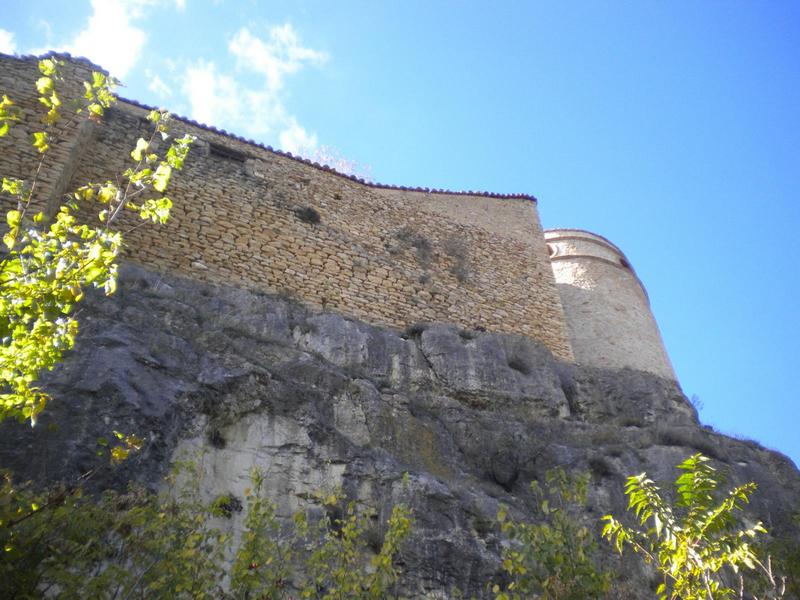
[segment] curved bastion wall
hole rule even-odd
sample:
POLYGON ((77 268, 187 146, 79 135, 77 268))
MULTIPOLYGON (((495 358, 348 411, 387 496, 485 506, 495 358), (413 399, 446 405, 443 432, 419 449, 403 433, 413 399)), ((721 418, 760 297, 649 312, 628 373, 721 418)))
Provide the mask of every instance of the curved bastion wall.
POLYGON ((566 318, 568 334, 576 362, 587 365, 608 368, 630 368, 649 372, 676 381, 675 374, 663 344, 645 289, 622 251, 603 237, 586 231, 574 229, 552 229, 544 232, 554 274, 566 318))

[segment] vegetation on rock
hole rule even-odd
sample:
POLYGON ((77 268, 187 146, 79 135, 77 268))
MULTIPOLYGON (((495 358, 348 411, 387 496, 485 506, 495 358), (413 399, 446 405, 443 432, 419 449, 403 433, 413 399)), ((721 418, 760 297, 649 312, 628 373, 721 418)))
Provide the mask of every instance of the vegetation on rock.
POLYGON ((519 600, 536 597, 546 600, 574 600, 606 597, 612 576, 600 564, 592 523, 587 520, 585 513, 588 486, 590 478, 588 474, 570 475, 559 468, 547 471, 544 486, 535 481, 530 485, 536 502, 533 516, 541 521, 537 523, 519 523, 510 519, 506 510, 501 510, 498 516, 501 529, 509 538, 509 545, 503 549, 501 556, 503 569, 512 580, 504 589, 497 585, 493 587, 496 600, 519 600))
POLYGON ((675 482, 676 501, 674 508, 645 473, 629 477, 625 487, 629 505, 642 529, 627 527, 610 514, 604 517, 603 535, 620 554, 624 548, 630 548, 660 572, 662 580, 655 593, 660 600, 712 600, 744 595, 744 577, 740 573, 742 569, 759 570, 772 582, 770 597, 782 597, 784 585, 774 579, 769 563, 760 562, 753 543, 757 535, 766 531, 760 522, 741 528, 736 515, 748 502, 757 485, 752 482, 736 487, 724 494, 718 493, 722 478, 710 464, 710 459, 697 453, 677 466, 683 472, 675 482), (734 587, 725 581, 730 571, 738 575, 738 586, 734 587))
POLYGON ((60 487, 43 494, 13 484, 7 473, 0 490, 0 542, 5 550, 0 558, 0 574, 5 598, 30 599, 56 594, 60 598, 164 598, 210 599, 301 598, 328 600, 350 599, 376 600, 391 597, 398 574, 393 562, 400 546, 412 527, 409 510, 397 504, 387 522, 379 551, 367 560, 368 517, 351 503, 342 509, 339 495, 328 495, 325 500, 329 508, 342 511, 343 517, 326 517, 311 523, 303 511, 294 514, 294 527, 279 523, 274 505, 263 498, 263 475, 254 472, 240 542, 235 548, 233 536, 214 525, 215 503, 202 502, 196 461, 179 461, 167 481, 167 488, 159 495, 134 486, 125 492, 105 491, 99 499, 86 495, 80 487, 69 489, 60 487))

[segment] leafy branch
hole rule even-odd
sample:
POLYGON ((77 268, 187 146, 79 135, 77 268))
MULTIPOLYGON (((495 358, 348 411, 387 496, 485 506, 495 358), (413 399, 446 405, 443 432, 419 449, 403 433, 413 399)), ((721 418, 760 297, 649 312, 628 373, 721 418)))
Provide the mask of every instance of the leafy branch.
POLYGON ((721 477, 710 464, 710 459, 697 453, 677 466, 683 473, 675 480, 676 500, 674 510, 662 496, 656 484, 643 473, 628 478, 625 487, 629 510, 633 511, 640 528, 627 527, 611 515, 606 515, 602 534, 620 554, 626 547, 643 556, 645 562, 655 565, 664 578, 657 590, 659 600, 713 600, 733 597, 736 592, 724 582, 724 571, 729 569, 738 574, 742 568, 768 570, 755 553, 752 542, 757 535, 766 531, 760 522, 739 530, 735 512, 741 511, 756 488, 755 482, 733 488, 720 498, 721 477))
MULTIPOLYGON (((113 182, 87 183, 63 198, 53 215, 40 211, 28 218, 51 146, 70 130, 79 117, 97 121, 116 100, 113 91, 117 81, 97 71, 83 84, 84 96, 64 101, 60 94, 62 61, 50 58, 39 61, 40 78, 35 82, 39 103, 47 110, 42 117, 43 129, 32 133, 32 145, 40 155, 34 173, 28 181, 3 177, 1 191, 17 205, 6 213, 7 231, 3 237, 5 253, 0 264, 0 420, 13 417, 34 423, 50 397, 35 384, 44 370, 52 369, 73 346, 78 327, 74 306, 83 300, 86 288, 101 288, 108 296, 115 292, 119 257, 123 244, 122 232, 114 229, 114 223, 123 210, 135 211, 142 220, 164 224, 169 217, 172 201, 164 194, 174 171, 182 168, 193 138, 187 135, 171 141, 162 157, 154 149, 156 136, 169 140, 170 115, 154 110, 147 116, 154 129, 148 141, 140 137, 131 155, 136 164, 123 173, 124 185, 120 186, 113 182), (101 226, 91 226, 81 209, 92 203, 106 205, 96 216, 101 226)), ((17 107, 5 94, 0 102, 0 137, 5 136, 20 119, 17 107)))

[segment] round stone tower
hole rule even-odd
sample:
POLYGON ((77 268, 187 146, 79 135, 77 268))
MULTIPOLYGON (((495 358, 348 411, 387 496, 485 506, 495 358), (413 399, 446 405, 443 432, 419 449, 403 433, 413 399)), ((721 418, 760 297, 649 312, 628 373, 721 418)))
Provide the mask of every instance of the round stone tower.
POLYGON ((647 293, 622 251, 603 237, 586 231, 574 229, 556 229, 544 231, 555 279, 565 312, 568 333, 576 362, 586 365, 607 368, 620 368, 627 367, 652 373, 672 380, 676 378, 651 310, 647 293))

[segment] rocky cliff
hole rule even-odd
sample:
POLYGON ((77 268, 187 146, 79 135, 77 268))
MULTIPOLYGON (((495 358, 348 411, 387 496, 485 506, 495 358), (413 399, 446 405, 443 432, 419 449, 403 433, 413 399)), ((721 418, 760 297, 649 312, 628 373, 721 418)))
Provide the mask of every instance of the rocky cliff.
POLYGON ((530 499, 529 483, 555 465, 592 472, 589 516, 624 512, 622 486, 625 476, 646 470, 654 480, 673 480, 675 464, 699 450, 713 458, 732 484, 753 480, 760 486, 750 511, 771 530, 790 532, 789 518, 800 497, 800 475, 788 458, 749 442, 726 438, 698 424, 693 408, 673 382, 637 371, 592 369, 559 362, 540 344, 525 337, 461 329, 445 324, 421 324, 402 332, 370 325, 334 314, 310 311, 292 299, 169 277, 130 266, 124 268, 118 293, 110 298, 94 294, 82 309, 79 342, 67 361, 46 378, 54 398, 37 427, 5 422, 0 428, 0 466, 13 468, 18 477, 49 481, 77 476, 95 464, 96 440, 113 428, 137 433, 148 440, 143 450, 101 484, 121 485, 131 477, 155 488, 176 452, 202 448, 203 487, 210 497, 230 493, 242 498, 251 466, 260 466, 267 474, 269 492, 283 515, 313 504, 313 492, 337 485, 385 518, 394 501, 410 502, 416 515, 413 537, 402 552, 403 587, 410 596, 450 597, 456 589, 480 597, 486 594, 486 583, 499 577, 499 533, 494 521, 500 504, 508 506, 512 515, 524 519, 530 499))

